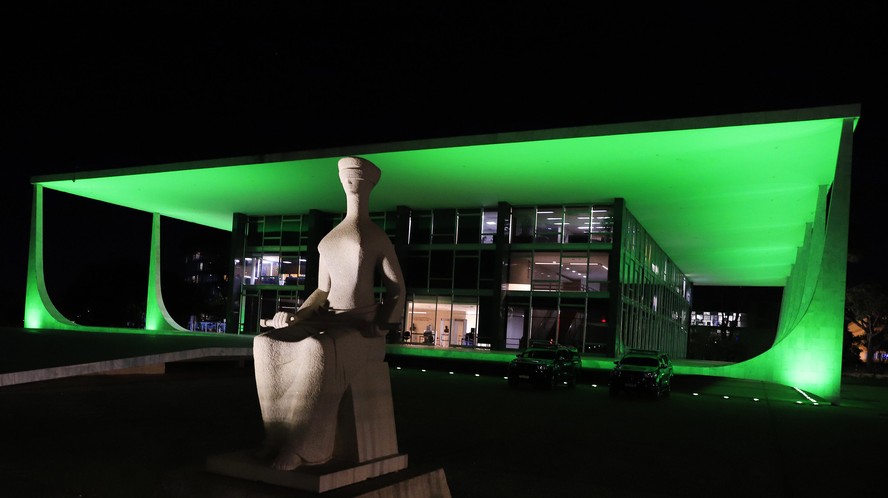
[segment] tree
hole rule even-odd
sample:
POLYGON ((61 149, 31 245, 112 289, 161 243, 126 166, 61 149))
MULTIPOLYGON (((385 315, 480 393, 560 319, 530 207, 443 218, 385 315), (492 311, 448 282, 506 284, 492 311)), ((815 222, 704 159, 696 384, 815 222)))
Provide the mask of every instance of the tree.
POLYGON ((843 337, 842 362, 842 370, 848 372, 857 371, 862 363, 860 356, 862 349, 860 345, 862 339, 854 336, 850 330, 849 323, 846 319, 843 337))
POLYGON ((884 347, 888 342, 886 335, 886 324, 888 324, 888 293, 882 285, 878 284, 867 283, 854 286, 847 290, 846 295, 845 311, 847 322, 857 324, 863 331, 862 342, 866 350, 866 365, 868 370, 873 371, 876 366, 874 361, 875 353, 884 347))

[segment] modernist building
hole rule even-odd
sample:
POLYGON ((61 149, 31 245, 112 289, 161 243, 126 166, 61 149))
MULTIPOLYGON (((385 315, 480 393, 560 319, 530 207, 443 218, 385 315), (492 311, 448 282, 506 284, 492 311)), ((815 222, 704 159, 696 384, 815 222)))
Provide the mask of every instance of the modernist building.
POLYGON ((145 332, 182 331, 165 310, 159 276, 160 219, 166 217, 231 231, 231 307, 227 321, 227 333, 256 334, 261 320, 281 309, 294 309, 316 286, 317 244, 346 210, 335 164, 341 156, 358 155, 374 161, 384 173, 370 200, 375 221, 392 237, 409 287, 404 324, 390 342, 470 355, 477 351, 510 352, 536 339, 575 345, 583 352, 585 365, 605 365, 627 348, 656 348, 680 359, 686 356, 694 286, 769 286, 785 288, 775 343, 768 351, 747 361, 722 365, 679 363, 677 372, 768 380, 798 387, 834 400, 839 393, 852 136, 859 111, 857 105, 583 127, 349 147, 33 178, 34 198, 25 324, 28 328, 79 329, 55 309, 43 283, 42 244, 43 190, 50 189, 151 213, 154 218, 145 332))

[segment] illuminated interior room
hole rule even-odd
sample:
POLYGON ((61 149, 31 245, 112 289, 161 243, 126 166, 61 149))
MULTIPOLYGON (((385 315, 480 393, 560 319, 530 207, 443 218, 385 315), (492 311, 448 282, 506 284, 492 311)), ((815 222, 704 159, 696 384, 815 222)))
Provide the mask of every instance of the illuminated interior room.
POLYGON ((382 177, 371 197, 372 216, 394 242, 409 291, 402 326, 388 346, 404 354, 463 356, 467 358, 509 358, 532 341, 549 341, 578 347, 585 367, 605 368, 629 348, 658 349, 673 356, 676 373, 761 380, 794 386, 835 402, 839 397, 853 133, 860 107, 853 105, 564 128, 368 145, 33 177, 34 187, 25 328, 78 331, 84 328, 58 311, 44 284, 43 238, 44 192, 49 190, 143 212, 153 217, 144 333, 192 333, 168 314, 159 277, 161 219, 168 218, 231 232, 231 289, 225 334, 253 335, 277 310, 294 310, 316 286, 317 243, 344 215, 345 205, 336 170, 339 157, 364 156, 382 168, 382 177), (705 319, 692 314, 694 289, 706 286, 783 288, 775 339, 769 349, 742 362, 686 362, 690 324, 705 319))

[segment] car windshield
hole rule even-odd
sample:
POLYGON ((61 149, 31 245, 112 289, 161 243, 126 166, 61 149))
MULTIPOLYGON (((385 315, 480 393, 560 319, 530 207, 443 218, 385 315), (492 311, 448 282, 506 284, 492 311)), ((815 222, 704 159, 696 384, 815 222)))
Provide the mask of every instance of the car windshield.
POLYGON ((524 358, 545 359, 555 359, 555 351, 547 350, 529 350, 524 353, 524 358))
POLYGON ((660 364, 656 358, 642 357, 627 357, 622 359, 621 364, 624 365, 640 366, 651 367, 656 367, 660 364))

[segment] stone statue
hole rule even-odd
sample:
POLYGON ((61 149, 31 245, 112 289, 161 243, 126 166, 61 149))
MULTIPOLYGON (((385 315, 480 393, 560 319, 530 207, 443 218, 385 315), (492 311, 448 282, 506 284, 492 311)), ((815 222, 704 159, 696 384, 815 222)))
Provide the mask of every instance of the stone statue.
POLYGON ((367 374, 370 363, 384 365, 385 333, 400 325, 405 296, 402 273, 392 244, 384 231, 369 217, 369 200, 371 191, 382 175, 378 167, 363 158, 345 157, 338 161, 339 175, 347 200, 346 216, 319 244, 319 286, 294 314, 279 311, 270 322, 274 328, 255 337, 253 348, 257 389, 265 430, 265 440, 257 456, 268 460, 274 469, 291 470, 300 466, 324 463, 333 457, 337 431, 337 414, 343 395, 352 383, 367 374), (377 304, 374 294, 374 276, 378 274, 385 289, 382 302, 377 304))

